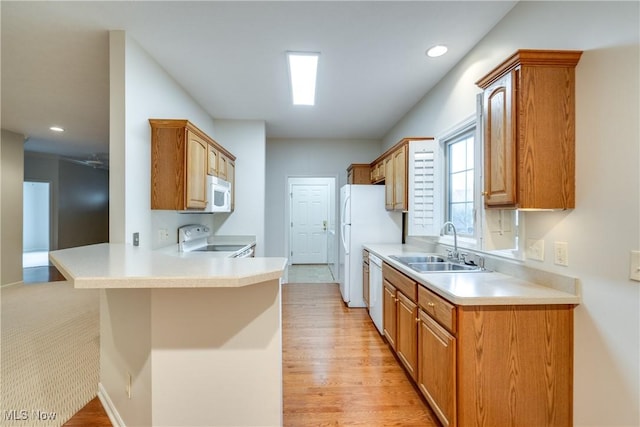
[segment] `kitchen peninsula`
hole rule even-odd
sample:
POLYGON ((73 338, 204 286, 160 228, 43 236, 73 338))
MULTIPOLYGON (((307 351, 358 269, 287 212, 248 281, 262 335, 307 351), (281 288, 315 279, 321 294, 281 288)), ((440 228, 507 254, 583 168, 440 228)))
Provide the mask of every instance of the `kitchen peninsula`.
POLYGON ((51 252, 50 260, 76 288, 101 288, 100 315, 100 375, 99 396, 115 425, 150 425, 159 426, 282 425, 282 345, 280 307, 281 303, 280 282, 287 258, 230 258, 180 257, 123 244, 99 244, 51 252))

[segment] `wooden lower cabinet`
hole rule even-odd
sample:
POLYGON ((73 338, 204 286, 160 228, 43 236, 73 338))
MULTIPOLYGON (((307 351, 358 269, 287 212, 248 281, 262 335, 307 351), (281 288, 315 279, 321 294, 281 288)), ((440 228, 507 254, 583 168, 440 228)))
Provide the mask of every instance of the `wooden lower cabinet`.
POLYGON ((573 305, 535 305, 531 306, 458 306, 457 389, 457 425, 494 426, 498 425, 531 426, 572 426, 573 391, 573 305))
POLYGON ((384 335, 394 351, 396 350, 397 330, 397 317, 396 288, 385 279, 383 289, 383 325, 384 335))
POLYGON ((417 305, 411 287, 412 279, 385 263, 383 267, 384 287, 384 329, 386 339, 444 426, 559 426, 568 427, 573 425, 573 305, 456 306, 422 285, 417 285, 417 305))
POLYGON ((417 305, 398 290, 397 295, 397 332, 396 351, 398 356, 413 379, 416 380, 418 369, 417 363, 418 349, 417 351, 418 339, 418 310, 417 305))
POLYGON ((444 427, 456 425, 456 398, 455 394, 456 388, 456 339, 421 309, 419 315, 420 322, 418 328, 418 375, 417 380, 418 386, 444 427))

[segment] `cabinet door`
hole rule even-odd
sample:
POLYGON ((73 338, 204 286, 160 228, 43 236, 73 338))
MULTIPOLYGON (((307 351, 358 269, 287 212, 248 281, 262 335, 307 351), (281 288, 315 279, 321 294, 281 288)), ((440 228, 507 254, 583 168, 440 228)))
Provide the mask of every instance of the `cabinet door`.
POLYGON ((206 205, 206 190, 207 162, 208 144, 190 131, 188 134, 186 164, 186 209, 203 209, 206 205))
POLYGON ((393 209, 402 211, 407 210, 407 205, 406 203, 407 199, 406 195, 407 191, 407 172, 406 168, 407 160, 407 154, 406 145, 404 145, 396 151, 393 155, 394 192, 394 204, 393 209))
POLYGON ((219 154, 215 147, 209 144, 208 149, 208 157, 207 162, 208 174, 214 176, 218 176, 218 158, 219 154))
POLYGON ((515 207, 517 202, 516 171, 516 118, 514 97, 515 71, 504 76, 485 89, 483 96, 485 136, 485 158, 484 199, 486 207, 515 207))
POLYGON ((456 402, 455 398, 456 370, 456 339, 420 309, 419 338, 419 365, 417 382, 420 389, 444 427, 456 425, 456 402))
POLYGON ((391 155, 384 159, 385 186, 385 206, 386 210, 394 210, 394 185, 393 160, 393 156, 391 155))
POLYGON ((227 171, 228 173, 228 164, 229 160, 224 154, 220 153, 219 152, 218 159, 218 177, 219 177, 224 180, 228 180, 227 171))
POLYGON ((396 340, 397 328, 396 324, 397 318, 396 288, 384 279, 383 317, 383 326, 384 334, 393 349, 396 350, 396 340))
POLYGON ((235 207, 235 164, 233 161, 229 160, 227 162, 227 172, 226 170, 227 181, 229 181, 231 185, 231 211, 234 211, 235 207))
POLYGON ((417 378, 417 354, 418 334, 417 336, 418 312, 417 305, 400 292, 397 292, 397 329, 396 350, 399 357, 414 380, 417 378))

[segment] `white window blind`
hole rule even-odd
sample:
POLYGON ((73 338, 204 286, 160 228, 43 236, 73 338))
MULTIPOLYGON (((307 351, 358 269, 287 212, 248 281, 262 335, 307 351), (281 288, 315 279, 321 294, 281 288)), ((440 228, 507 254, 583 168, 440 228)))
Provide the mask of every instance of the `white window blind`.
POLYGON ((441 224, 442 200, 441 194, 442 184, 442 165, 440 144, 436 141, 416 141, 409 144, 409 202, 408 235, 415 236, 438 236, 441 224))

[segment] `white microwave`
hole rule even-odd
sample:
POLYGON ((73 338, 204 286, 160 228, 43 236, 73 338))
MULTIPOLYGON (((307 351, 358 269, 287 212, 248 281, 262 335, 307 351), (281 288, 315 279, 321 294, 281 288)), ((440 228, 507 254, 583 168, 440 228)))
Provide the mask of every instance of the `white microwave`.
POLYGON ((231 212, 231 183, 214 176, 208 175, 206 183, 207 187, 207 201, 205 209, 205 212, 231 212))

